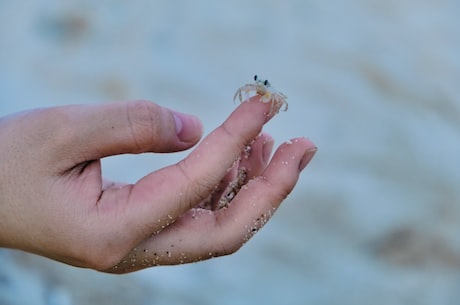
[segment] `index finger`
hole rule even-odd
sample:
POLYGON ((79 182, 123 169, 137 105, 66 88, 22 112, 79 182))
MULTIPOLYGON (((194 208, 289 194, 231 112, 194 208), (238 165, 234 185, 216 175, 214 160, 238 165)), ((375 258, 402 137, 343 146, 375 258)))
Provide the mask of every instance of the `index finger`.
MULTIPOLYGON (((150 174, 138 181, 133 187, 129 197, 129 205, 133 207, 128 210, 126 216, 130 224, 136 223, 139 229, 146 234, 151 234, 164 228, 189 209, 199 204, 216 186, 247 144, 253 140, 261 131, 264 124, 274 116, 267 115, 270 111, 270 103, 262 103, 259 96, 255 96, 246 102, 242 103, 228 118, 225 122, 212 132, 195 148, 191 154, 178 163, 150 174)), ((140 236, 141 240, 147 236, 140 236)))

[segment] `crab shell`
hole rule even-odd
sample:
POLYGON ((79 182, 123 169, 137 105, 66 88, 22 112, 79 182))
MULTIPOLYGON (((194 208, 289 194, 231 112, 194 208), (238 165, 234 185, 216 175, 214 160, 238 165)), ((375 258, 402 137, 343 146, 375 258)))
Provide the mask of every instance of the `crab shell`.
POLYGON ((237 90, 234 96, 234 100, 239 99, 240 103, 243 102, 243 97, 248 97, 252 96, 251 93, 261 96, 261 101, 264 103, 271 103, 271 109, 269 115, 276 111, 277 114, 284 105, 283 111, 287 111, 288 107, 287 96, 281 92, 278 91, 269 85, 268 81, 255 80, 255 83, 250 84, 246 84, 237 90))

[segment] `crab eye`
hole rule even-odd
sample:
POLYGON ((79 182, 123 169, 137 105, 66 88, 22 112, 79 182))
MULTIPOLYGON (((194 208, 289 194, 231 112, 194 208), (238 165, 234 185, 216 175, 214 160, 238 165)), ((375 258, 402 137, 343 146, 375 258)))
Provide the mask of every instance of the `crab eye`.
POLYGON ((257 75, 254 75, 254 80, 257 81, 258 77, 257 75))
POLYGON ((264 82, 264 86, 267 86, 268 84, 268 80, 265 80, 264 82))

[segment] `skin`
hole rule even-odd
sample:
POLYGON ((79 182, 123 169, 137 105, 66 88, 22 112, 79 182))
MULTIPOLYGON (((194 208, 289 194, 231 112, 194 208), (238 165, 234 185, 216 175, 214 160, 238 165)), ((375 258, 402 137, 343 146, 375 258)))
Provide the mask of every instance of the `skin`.
POLYGON ((192 262, 235 252, 265 223, 294 187, 301 172, 316 152, 315 144, 304 138, 297 138, 281 145, 270 159, 273 142, 270 136, 261 132, 263 125, 274 115, 268 116, 270 105, 261 103, 257 95, 241 105, 217 128, 201 141, 185 159, 147 175, 134 184, 115 183, 102 178, 100 159, 107 156, 130 153, 181 151, 193 147, 202 136, 202 126, 197 117, 175 112, 151 102, 141 101, 100 105, 81 105, 32 110, 0 118, 0 246, 31 252, 68 264, 113 273, 125 273, 156 265, 169 265, 192 262), (204 202, 215 206, 230 181, 234 180, 241 166, 248 171, 248 179, 226 209, 206 210, 204 202), (248 155, 246 145, 253 142, 248 155))

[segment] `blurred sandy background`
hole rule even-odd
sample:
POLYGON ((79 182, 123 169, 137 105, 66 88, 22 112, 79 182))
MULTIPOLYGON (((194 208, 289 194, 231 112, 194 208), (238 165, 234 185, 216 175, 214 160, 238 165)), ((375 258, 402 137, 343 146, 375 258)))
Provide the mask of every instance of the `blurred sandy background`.
MULTIPOLYGON (((289 97, 289 111, 278 116, 266 128, 278 143, 296 136, 308 136, 320 148, 311 165, 302 175, 297 187, 272 220, 255 238, 234 255, 191 265, 155 268, 124 276, 113 276, 67 266, 42 258, 8 250, 0 250, 0 305, 35 304, 327 304, 460 304, 460 292, 460 76, 460 0, 358 0, 316 1, 311 0, 221 1, 199 0, 119 1, 0 0, 0 115, 35 107, 83 103, 105 103, 131 99, 150 99, 166 106, 201 117, 207 133, 215 128, 235 107, 232 101, 234 91, 257 74, 264 76, 289 97)), ((150 171, 181 159, 185 154, 125 156, 103 160, 105 175, 117 180, 133 182, 150 171)))

